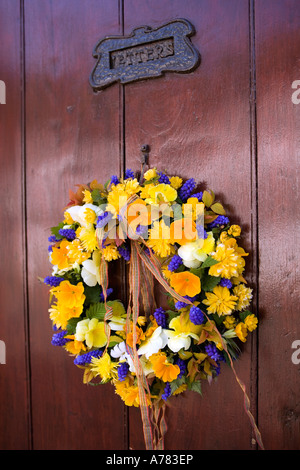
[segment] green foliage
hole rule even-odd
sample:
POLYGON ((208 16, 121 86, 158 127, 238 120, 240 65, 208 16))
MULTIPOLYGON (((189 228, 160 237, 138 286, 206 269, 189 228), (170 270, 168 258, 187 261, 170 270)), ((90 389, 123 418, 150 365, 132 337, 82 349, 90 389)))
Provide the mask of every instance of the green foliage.
POLYGON ((103 322, 106 311, 105 304, 101 302, 97 302, 99 303, 91 304, 90 307, 86 310, 86 314, 87 318, 91 319, 94 318, 98 319, 98 320, 103 322))

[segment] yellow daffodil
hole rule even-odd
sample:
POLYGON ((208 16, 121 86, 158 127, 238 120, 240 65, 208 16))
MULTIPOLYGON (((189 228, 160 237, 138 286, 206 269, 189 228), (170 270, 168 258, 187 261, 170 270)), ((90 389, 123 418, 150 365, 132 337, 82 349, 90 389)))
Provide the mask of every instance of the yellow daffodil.
POLYGON ((85 299, 83 282, 80 282, 75 285, 64 279, 58 286, 51 289, 50 292, 55 295, 61 305, 65 305, 66 307, 71 308, 76 307, 82 305, 85 299))
POLYGON ((83 202, 88 203, 92 203, 93 201, 91 194, 91 192, 90 191, 85 189, 83 192, 83 202))
POLYGON ((201 325, 195 325, 190 321, 188 313, 185 313, 172 319, 169 325, 169 329, 165 331, 168 337, 168 346, 173 352, 177 352, 183 349, 188 350, 191 344, 191 338, 199 341, 199 335, 201 331, 201 325))
POLYGON ((58 246, 53 247, 52 252, 50 258, 52 264, 57 266, 60 270, 70 267, 69 252, 68 248, 69 242, 66 240, 62 240, 58 246))
POLYGON ((205 260, 211 252, 213 252, 215 245, 215 241, 212 232, 208 232, 206 239, 199 239, 193 242, 186 243, 181 246, 178 250, 178 255, 182 258, 184 266, 191 268, 196 268, 200 266, 205 260))
POLYGON ((148 197, 146 200, 147 203, 152 204, 159 204, 163 202, 172 202, 176 200, 177 196, 177 192, 174 188, 167 184, 162 183, 155 186, 152 186, 148 191, 148 197))
POLYGON ((91 253, 92 252, 98 247, 98 243, 95 228, 93 224, 90 224, 86 227, 81 227, 77 229, 76 234, 80 240, 82 245, 85 250, 91 253))
POLYGON ((150 169, 145 172, 144 177, 145 180, 148 181, 155 178, 157 176, 157 172, 155 168, 151 169, 150 169))

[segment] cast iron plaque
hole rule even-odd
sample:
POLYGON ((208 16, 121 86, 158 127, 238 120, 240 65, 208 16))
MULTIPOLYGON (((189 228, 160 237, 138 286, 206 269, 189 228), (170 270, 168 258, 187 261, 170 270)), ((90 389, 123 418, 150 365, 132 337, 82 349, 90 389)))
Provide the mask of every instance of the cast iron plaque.
POLYGON ((116 82, 127 83, 143 79, 158 77, 167 72, 187 73, 192 71, 200 64, 200 55, 189 39, 195 32, 193 25, 185 19, 177 19, 154 29, 148 26, 144 26, 134 29, 130 36, 110 36, 100 40, 94 48, 93 56, 98 60, 90 76, 90 83, 94 91, 98 91, 116 82))

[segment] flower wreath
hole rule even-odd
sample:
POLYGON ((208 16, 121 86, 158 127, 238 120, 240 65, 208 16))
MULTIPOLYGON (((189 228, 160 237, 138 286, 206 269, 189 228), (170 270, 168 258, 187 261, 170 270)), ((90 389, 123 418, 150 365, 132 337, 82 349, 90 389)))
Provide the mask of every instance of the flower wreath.
MULTIPOLYGON (((141 407, 146 448, 162 448, 163 444, 165 403, 171 398, 189 390, 201 393, 201 380, 211 381, 219 375, 222 362, 233 366, 233 362, 240 354, 240 345, 257 326, 258 319, 248 308, 252 298, 252 289, 248 287, 243 275, 247 253, 238 244, 242 229, 237 225, 231 225, 222 204, 216 201, 213 191, 197 191, 194 178, 186 181, 151 168, 137 180, 132 170, 127 170, 123 179, 113 175, 104 186, 95 180, 86 185, 79 185, 76 192, 70 191, 70 201, 64 210, 64 220, 51 230, 49 251, 52 273, 43 280, 50 288, 50 316, 54 330, 52 344, 61 346, 74 357, 74 364, 83 369, 83 381, 90 384, 111 382, 126 405, 141 407), (109 286, 108 265, 122 257, 129 266, 129 282, 130 290, 128 308, 119 300, 109 300, 113 291, 109 286), (158 281, 166 291, 168 308, 155 305, 154 280, 158 281), (151 423, 160 421, 160 426, 151 427, 151 423)), ((236 376, 245 396, 246 409, 254 428, 258 443, 261 439, 249 409, 249 401, 244 386, 236 376)))

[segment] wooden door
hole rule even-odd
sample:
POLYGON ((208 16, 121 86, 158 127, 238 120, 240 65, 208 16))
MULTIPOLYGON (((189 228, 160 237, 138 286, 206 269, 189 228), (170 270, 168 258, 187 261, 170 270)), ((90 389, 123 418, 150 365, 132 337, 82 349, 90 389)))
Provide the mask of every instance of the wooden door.
MULTIPOLYGON (((300 106, 292 101, 292 83, 299 78, 299 42, 300 10, 298 0, 167 0, 0 0, 1 16, 0 80, 6 83, 6 104, 0 105, 2 223, 0 228, 2 253, 0 337, 6 344, 6 364, 0 364, 1 428, 0 449, 144 449, 140 410, 125 407, 110 385, 93 387, 82 384, 82 372, 72 364, 72 359, 51 344, 52 329, 48 316, 48 294, 37 278, 48 275, 47 244, 50 228, 60 221, 63 207, 68 203, 68 190, 95 178, 105 182, 112 174, 122 174, 125 168, 140 170, 140 147, 146 143, 150 146, 150 165, 187 178, 193 177, 204 186, 213 189, 224 203, 232 221, 241 225, 244 232, 243 245, 251 254, 247 261, 247 278, 254 291, 253 311, 260 317, 260 327, 243 349, 243 355, 236 365, 237 373, 246 386, 253 413, 267 449, 299 449, 299 364, 292 362, 293 343, 300 338, 300 328, 297 320, 298 268, 297 244, 299 240, 297 171, 299 115, 300 106), (190 74, 167 74, 162 77, 123 85, 116 83, 95 95, 87 79, 96 62, 91 53, 97 41, 109 35, 129 35, 135 27, 146 25, 157 27, 175 18, 187 18, 194 26, 197 34, 191 39, 201 54, 201 65, 190 74)), ((166 449, 181 450, 208 449, 257 449, 250 423, 243 409, 243 395, 230 369, 224 366, 217 382, 203 387, 203 397, 191 392, 177 398, 167 409, 166 449)), ((111 281, 121 298, 126 299, 126 271, 124 267, 111 281)))

